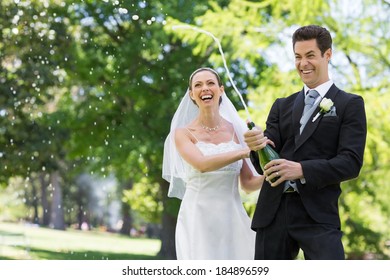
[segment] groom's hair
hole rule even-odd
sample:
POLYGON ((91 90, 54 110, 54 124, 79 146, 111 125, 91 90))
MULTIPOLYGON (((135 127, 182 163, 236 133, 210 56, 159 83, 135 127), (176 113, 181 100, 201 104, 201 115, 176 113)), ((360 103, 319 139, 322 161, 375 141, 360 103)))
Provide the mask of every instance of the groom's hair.
POLYGON ((325 28, 320 26, 314 25, 307 25, 309 26, 305 26, 301 27, 295 31, 292 38, 293 48, 294 50, 295 44, 298 41, 305 41, 309 40, 316 39, 316 41, 317 45, 321 52, 321 55, 325 55, 324 54, 327 50, 332 48, 332 38, 329 31, 325 28))

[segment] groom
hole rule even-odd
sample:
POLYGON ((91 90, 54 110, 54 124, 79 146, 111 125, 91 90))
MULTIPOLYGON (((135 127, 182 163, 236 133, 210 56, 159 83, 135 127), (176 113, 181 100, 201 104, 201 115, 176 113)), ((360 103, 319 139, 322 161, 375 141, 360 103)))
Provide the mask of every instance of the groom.
POLYGON ((264 133, 259 128, 246 132, 245 140, 252 151, 257 151, 271 141, 281 158, 270 162, 265 167, 266 180, 263 184, 251 226, 256 232, 256 248, 255 259, 295 259, 300 248, 303 252, 305 259, 344 259, 344 249, 341 240, 342 234, 338 209, 338 199, 341 192, 340 183, 358 176, 363 163, 363 156, 366 138, 366 119, 363 99, 360 96, 348 93, 338 88, 328 76, 328 65, 332 55, 332 38, 327 29, 317 26, 312 25, 302 27, 295 31, 292 38, 296 69, 304 84, 303 89, 285 98, 278 98, 271 108, 264 133), (272 184, 272 178, 279 178, 272 184))

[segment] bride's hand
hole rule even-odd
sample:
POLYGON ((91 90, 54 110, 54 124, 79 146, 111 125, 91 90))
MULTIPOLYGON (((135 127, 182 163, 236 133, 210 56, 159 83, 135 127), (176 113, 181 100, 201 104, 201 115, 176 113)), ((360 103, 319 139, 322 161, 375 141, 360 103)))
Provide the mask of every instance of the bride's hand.
POLYGON ((250 153, 251 149, 250 151, 249 147, 247 147, 243 149, 242 152, 241 159, 249 158, 250 157, 250 153))

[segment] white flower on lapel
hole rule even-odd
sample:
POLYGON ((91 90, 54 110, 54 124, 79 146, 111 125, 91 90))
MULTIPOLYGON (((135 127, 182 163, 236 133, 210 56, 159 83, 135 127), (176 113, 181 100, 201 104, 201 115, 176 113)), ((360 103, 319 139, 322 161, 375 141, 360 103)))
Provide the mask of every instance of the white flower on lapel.
POLYGON ((332 100, 327 98, 323 98, 319 104, 320 110, 317 114, 312 120, 312 122, 315 122, 319 116, 325 114, 329 112, 334 104, 332 100))

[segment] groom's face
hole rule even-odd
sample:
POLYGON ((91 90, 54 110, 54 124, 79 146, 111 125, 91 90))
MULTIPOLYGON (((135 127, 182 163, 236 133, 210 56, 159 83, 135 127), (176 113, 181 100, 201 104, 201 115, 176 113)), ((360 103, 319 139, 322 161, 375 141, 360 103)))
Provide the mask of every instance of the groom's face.
POLYGON ((328 49, 322 56, 320 49, 318 48, 316 40, 312 38, 312 40, 301 41, 297 41, 294 46, 295 60, 295 65, 299 75, 304 83, 310 88, 314 88, 323 83, 329 80, 328 69, 328 64, 331 57, 332 53, 331 49, 328 49))

